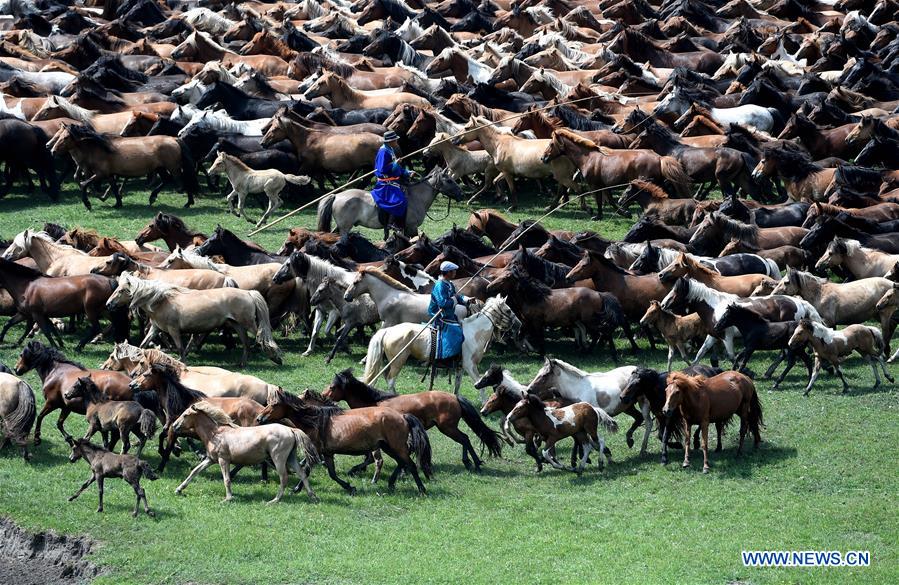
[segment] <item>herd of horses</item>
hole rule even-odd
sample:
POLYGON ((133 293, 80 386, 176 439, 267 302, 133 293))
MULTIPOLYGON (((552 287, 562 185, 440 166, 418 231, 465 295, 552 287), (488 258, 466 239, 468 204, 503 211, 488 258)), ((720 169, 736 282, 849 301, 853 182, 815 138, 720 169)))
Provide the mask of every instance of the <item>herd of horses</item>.
POLYGON ((684 449, 684 467, 700 444, 708 472, 708 426, 714 423, 718 441, 732 416, 740 418, 739 452, 748 433, 758 446, 764 416, 749 366, 756 351, 778 352, 764 376, 781 382, 798 360, 807 368, 806 396, 823 370, 845 380, 841 366, 854 352, 872 368, 876 387, 894 379, 887 367, 899 298, 899 31, 896 0, 707 1, 451 0, 307 0, 294 4, 235 3, 197 8, 152 0, 111 0, 91 7, 25 0, 5 4, 0 55, 0 150, 6 195, 17 181, 57 198, 63 180, 76 180, 85 207, 112 194, 120 207, 127 182, 147 181, 151 203, 172 184, 193 204, 204 188, 225 195, 231 213, 245 217, 247 197, 259 193, 269 199, 258 228, 289 198, 309 201, 329 183, 336 188, 318 199, 316 230, 293 227, 276 253, 220 227, 207 235, 160 211, 132 240, 51 223, 15 234, 0 257, 0 312, 9 317, 0 335, 23 323, 15 371, 0 374, 0 411, 5 435, 28 457, 27 436, 40 443, 43 418, 58 409, 57 428, 91 469, 102 498, 104 476, 123 476, 150 513, 140 479, 156 475, 140 458, 159 427, 159 471, 182 449, 179 436, 202 442, 203 459, 177 489, 180 494, 201 471, 217 463, 230 500, 232 476, 244 465, 275 466, 281 500, 292 472, 313 499, 309 473, 318 462, 348 494, 355 488, 336 474, 335 455, 365 456, 353 473, 375 462, 377 482, 385 453, 396 462, 388 487, 406 473, 422 494, 434 468, 427 430, 434 427, 461 445, 464 466, 476 470, 484 464, 459 422, 463 420, 491 456, 520 443, 536 463, 582 473, 591 456, 610 462, 603 432, 616 432, 621 412, 632 418, 626 444, 643 427, 642 454, 656 428, 666 463, 669 446, 684 449), (356 339, 367 345, 363 377, 340 371, 324 391, 291 392, 249 375, 191 363, 208 342, 242 346, 240 366, 246 366, 253 342, 277 365, 283 362, 278 342, 296 321, 309 333, 308 356, 322 333, 335 332, 328 362, 356 339), (493 195, 515 208, 522 184, 536 184, 549 210, 574 199, 597 220, 608 210, 638 219, 620 242, 593 231, 548 230, 532 219, 516 223, 492 208, 472 211, 468 224, 431 238, 421 230, 437 197, 470 202, 493 195), (669 347, 666 369, 630 365, 593 373, 549 356, 530 381, 518 382, 502 366, 480 367, 491 343, 545 356, 549 340, 570 338, 581 351, 607 349, 617 363, 619 334, 637 351, 636 335, 669 347), (353 227, 383 228, 383 220, 365 188, 342 189, 371 166, 386 131, 393 131, 422 178, 406 186, 410 206, 405 231, 372 243, 353 227), (431 288, 445 259, 459 265, 457 287, 478 302, 457 309, 466 338, 458 361, 430 364, 433 337, 421 334, 431 288), (63 354, 67 335, 85 324, 75 351, 98 341, 115 344, 103 368, 90 369, 63 354), (398 373, 411 357, 429 365, 431 389, 396 395, 398 373), (432 391, 437 367, 455 370, 455 393, 432 391), (87 417, 89 433, 76 441, 63 427, 72 412, 87 417), (480 392, 481 411, 458 393, 463 371, 480 392), (44 404, 38 413, 32 388, 18 376, 34 370, 41 381, 44 404), (571 466, 560 463, 555 445, 572 437, 571 466), (128 452, 135 436, 137 457, 112 451, 120 440, 128 452), (483 418, 501 412, 498 432, 483 418), (390 392, 374 388, 383 375, 390 392), (99 431, 105 447, 88 442, 99 431), (673 371, 678 355, 688 367, 673 371))

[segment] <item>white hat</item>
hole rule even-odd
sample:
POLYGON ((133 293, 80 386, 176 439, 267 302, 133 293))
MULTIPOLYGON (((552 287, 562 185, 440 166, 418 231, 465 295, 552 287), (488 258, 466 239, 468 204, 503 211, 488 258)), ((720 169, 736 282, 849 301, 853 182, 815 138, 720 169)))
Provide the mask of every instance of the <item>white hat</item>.
POLYGON ((448 261, 443 261, 440 266, 440 271, 443 273, 449 272, 455 270, 459 268, 455 263, 448 261))

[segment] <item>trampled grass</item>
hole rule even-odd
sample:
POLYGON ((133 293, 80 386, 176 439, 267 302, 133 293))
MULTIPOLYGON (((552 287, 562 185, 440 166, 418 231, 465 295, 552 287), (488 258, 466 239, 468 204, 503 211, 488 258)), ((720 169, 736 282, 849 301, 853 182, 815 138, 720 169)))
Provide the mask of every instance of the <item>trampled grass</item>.
MULTIPOLYGON (((25 527, 90 535, 100 543, 93 560, 109 569, 103 583, 395 583, 496 582, 583 583, 895 583, 899 578, 899 516, 897 510, 899 439, 897 392, 893 386, 871 392, 871 370, 852 357, 845 370, 853 390, 840 396, 838 382, 824 374, 809 399, 801 397, 802 372, 795 368, 781 391, 769 392, 770 381, 757 380, 767 421, 760 450, 735 458, 736 428, 725 436, 723 454, 712 454, 712 473, 703 477, 698 457, 690 470, 680 469, 680 452, 673 451, 670 466, 658 464, 658 442, 653 438, 646 458, 624 445, 623 432, 610 438, 615 461, 600 474, 593 466, 581 477, 549 469, 538 475, 521 449, 507 449, 478 476, 464 470, 457 445, 432 431, 437 477, 428 484, 429 497, 417 498, 412 481, 401 481, 395 494, 354 477, 359 494, 348 498, 320 467, 313 472, 313 486, 323 502, 310 505, 303 494, 287 496, 279 506, 265 506, 277 485, 260 483, 257 471, 247 469, 234 482, 235 502, 222 505, 224 490, 217 467, 211 468, 178 497, 172 492, 196 460, 187 454, 173 461, 159 481, 146 483, 149 500, 159 517, 131 519, 132 492, 122 481, 107 481, 105 514, 96 515, 96 489, 89 490, 72 504, 65 501, 89 474, 85 463, 68 464, 68 452, 51 415, 44 421, 43 442, 27 465, 9 448, 0 452, 0 511, 25 527), (751 550, 870 550, 873 558, 869 568, 755 569, 743 567, 740 551, 751 550)), ((0 235, 7 238, 27 227, 39 228, 45 221, 89 227, 120 237, 133 237, 157 209, 178 213, 194 228, 210 232, 217 222, 244 235, 250 225, 226 214, 223 199, 204 196, 193 210, 181 210, 182 199, 166 192, 151 210, 143 193, 127 195, 124 210, 99 202, 89 214, 69 191, 60 204, 49 204, 42 195, 12 194, 0 204, 0 235)), ((247 371, 292 390, 325 387, 336 370, 354 366, 364 353, 362 346, 325 367, 322 350, 309 358, 300 358, 307 336, 298 332, 290 339, 277 338, 286 354, 282 368, 254 355, 247 371)), ((633 220, 613 217, 597 225, 571 205, 544 222, 549 228, 594 229, 610 237, 620 237, 633 220)), ((615 366, 605 353, 579 354, 570 341, 549 340, 551 353, 591 371, 615 366)), ((501 352, 495 347, 485 361, 503 363, 521 379, 534 375, 541 358, 501 352)), ((238 356, 212 343, 191 362, 234 367, 238 356)), ((622 362, 664 366, 664 351, 650 351, 642 343, 639 355, 622 351, 622 362)), ((426 222, 426 232, 437 234, 455 222, 465 225, 468 211, 455 207, 447 219, 426 222)), ((405 393, 422 389, 420 367, 406 367, 397 386, 405 393)), ((104 344, 70 356, 94 367, 106 357, 109 348, 104 344)), ((513 218, 539 217, 542 202, 532 196, 513 218)), ((255 240, 270 249, 279 247, 284 229, 261 233, 255 240)), ((0 360, 12 365, 19 351, 8 343, 0 347, 0 360)), ((83 418, 72 415, 65 426, 73 435, 84 431, 83 418)), ((757 354, 750 368, 763 372, 769 356, 757 354)), ((312 227, 312 211, 287 223, 312 227)), ((342 475, 356 461, 345 456, 337 461, 342 475)), ((470 399, 478 396, 467 379, 462 389, 470 399)), ((40 382, 32 372, 25 377, 39 394, 40 382)), ((443 217, 442 199, 431 215, 443 217)), ((157 462, 155 448, 146 449, 151 462, 157 462)), ((444 377, 438 387, 450 388, 444 377)))

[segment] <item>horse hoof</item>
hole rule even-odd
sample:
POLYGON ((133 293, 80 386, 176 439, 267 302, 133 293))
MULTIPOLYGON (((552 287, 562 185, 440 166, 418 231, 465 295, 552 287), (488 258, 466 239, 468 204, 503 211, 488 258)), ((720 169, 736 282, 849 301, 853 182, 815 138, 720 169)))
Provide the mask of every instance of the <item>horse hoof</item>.
POLYGON ((689 468, 690 464, 688 463, 683 463, 682 466, 682 468, 689 468))
POLYGON ((704 466, 703 469, 702 473, 704 474, 708 474, 710 472, 710 468, 708 466, 704 466))
POLYGON ((355 496, 357 492, 356 488, 354 487, 352 487, 347 490, 349 495, 351 496, 355 496))
POLYGON ((98 510, 97 508, 96 513, 102 513, 104 511, 103 507, 98 507, 98 510))
POLYGON ((40 437, 36 436, 35 436, 33 441, 33 445, 35 446, 39 446, 41 443, 42 442, 40 437))
POLYGON ((133 518, 136 518, 138 516, 138 512, 137 511, 133 511, 131 515, 132 515, 133 518))

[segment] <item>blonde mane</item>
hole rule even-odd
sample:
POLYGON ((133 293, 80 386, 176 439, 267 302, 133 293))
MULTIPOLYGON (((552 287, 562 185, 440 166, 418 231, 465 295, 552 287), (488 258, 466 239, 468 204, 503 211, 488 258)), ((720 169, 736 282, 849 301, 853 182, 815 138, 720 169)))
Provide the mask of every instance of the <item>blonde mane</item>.
MULTIPOLYGON (((559 129, 554 131, 554 135, 560 136, 584 148, 594 150, 598 150, 602 151, 603 149, 594 142, 567 129, 559 129)), ((603 154, 608 154, 608 152, 603 152, 603 154)))
POLYGON ((193 404, 192 407, 195 411, 200 412, 206 415, 216 424, 220 426, 226 426, 234 428, 238 428, 238 425, 233 422, 229 415, 219 408, 206 401, 200 401, 193 404))

